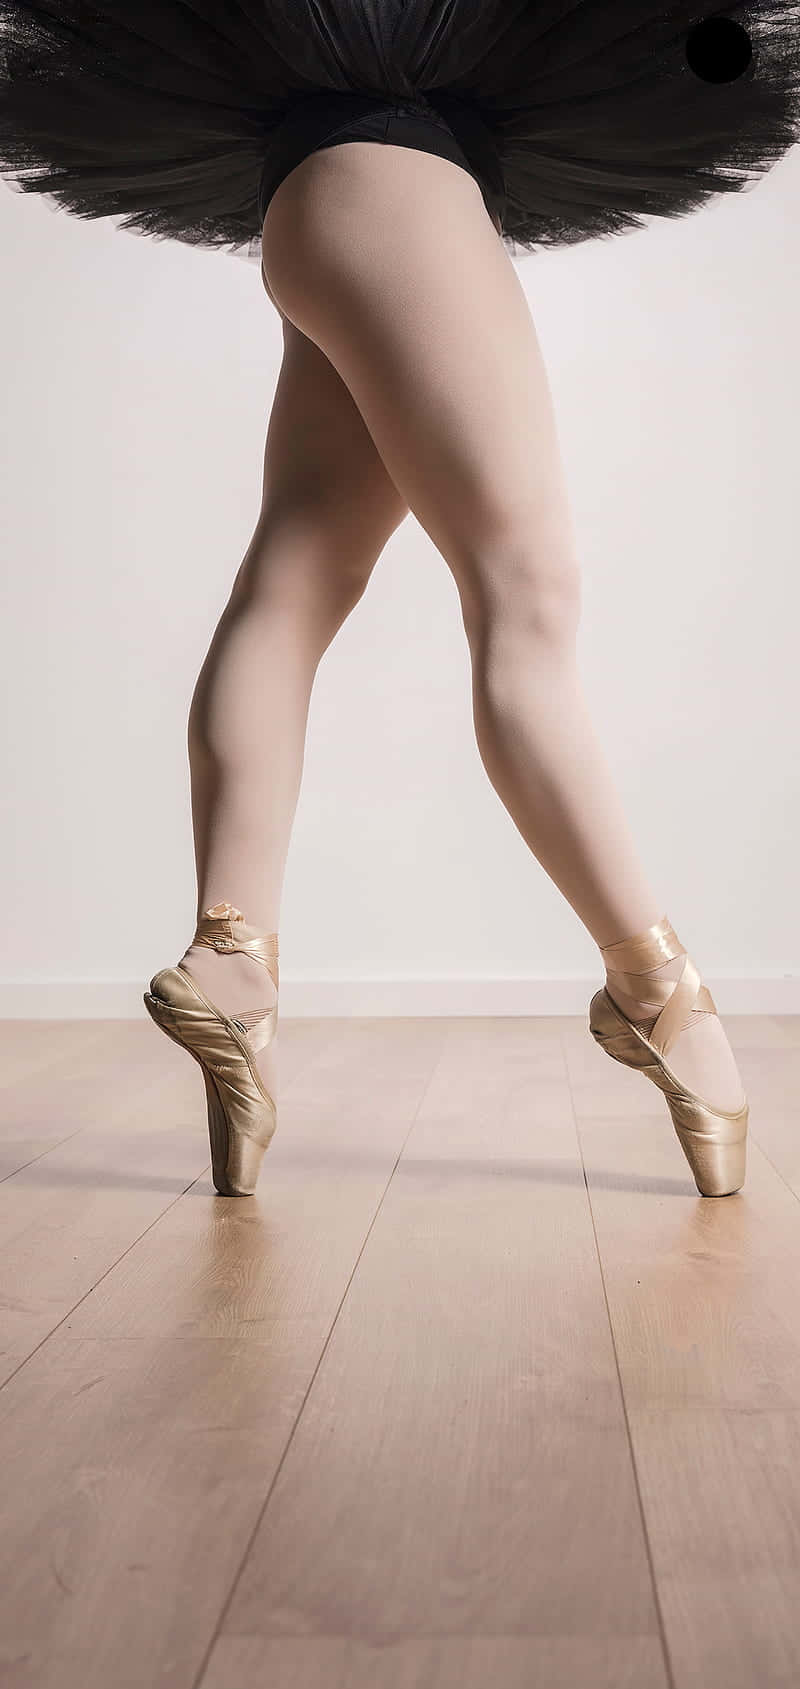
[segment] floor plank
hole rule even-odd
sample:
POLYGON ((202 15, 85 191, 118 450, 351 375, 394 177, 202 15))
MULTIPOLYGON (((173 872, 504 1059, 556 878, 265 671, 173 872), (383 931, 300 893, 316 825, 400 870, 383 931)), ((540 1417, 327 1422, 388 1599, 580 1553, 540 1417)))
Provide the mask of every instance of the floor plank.
POLYGON ((737 1056, 750 1106, 749 1140, 755 1143, 800 1200, 800 1042, 791 1045, 788 1041, 780 1046, 738 1047, 737 1056))
MULTIPOLYGON (((395 1652, 379 1682, 453 1684, 507 1657, 517 1678, 533 1684, 537 1659, 546 1662, 548 1689, 609 1681, 616 1670, 643 1689, 667 1684, 614 1355, 558 1034, 547 1020, 497 1019, 452 1022, 443 1057, 375 1223, 227 1612, 202 1688, 223 1682, 234 1641, 252 1639, 237 1661, 237 1689, 261 1682, 268 1648, 322 1678, 346 1642, 395 1652)), ((355 1682, 367 1682, 369 1666, 361 1664, 355 1682)))
POLYGON ((651 1635, 623 1639, 545 1636, 506 1637, 442 1636, 390 1643, 371 1643, 336 1637, 272 1641, 257 1637, 225 1637, 218 1641, 201 1689, 332 1689, 488 1689, 547 1689, 564 1683, 579 1689, 641 1689, 641 1685, 662 1682, 660 1642, 651 1635))
MULTIPOLYGON (((108 1069, 108 1035, 102 1023, 74 1022, 56 1023, 0 1023, 2 1058, 0 1086, 0 1182, 64 1141, 94 1116, 97 1075, 108 1069)), ((115 1062, 126 1057, 125 1032, 114 1039, 115 1062)))
POLYGON ((663 1099, 647 1080, 610 1061, 576 1023, 563 1023, 563 1034, 665 1634, 676 1688, 786 1689, 800 1681, 800 1307, 796 1288, 800 1274, 800 1210, 797 1199, 759 1145, 772 1132, 771 1100, 782 1095, 782 1080, 766 1081, 790 1059, 796 1071, 798 1049, 771 1042, 761 1053, 745 1037, 737 1039, 737 1016, 725 1020, 752 1104, 747 1179, 741 1192, 719 1200, 699 1197, 663 1099))
MULTIPOLYGON (((101 1043, 78 1041, 72 1066, 65 1055, 55 1074, 47 1068, 7 1094, 7 1105, 14 1113, 17 1143, 38 1151, 0 1184, 0 1247, 3 1257, 3 1295, 0 1304, 0 1384, 6 1380, 144 1232, 209 1166, 204 1087, 198 1066, 145 1020, 107 1023, 101 1043)), ((281 1084, 290 1087, 297 1070, 333 1036, 323 1023, 303 1023, 300 1032, 285 1038, 280 1059, 281 1084)))
POLYGON ((0 1146, 10 1153, 0 1195, 1 1297, 0 1442, 4 1530, 0 1538, 0 1679, 14 1689, 428 1689, 786 1689, 800 1680, 800 1301, 795 1292, 800 1262, 800 1016, 726 1017, 751 1102, 750 1156, 745 1190, 725 1200, 699 1198, 660 1092, 597 1049, 582 1018, 286 1020, 281 1024, 279 1122, 255 1199, 218 1200, 210 1183, 202 1081, 196 1067, 146 1021, 55 1024, 48 1047, 21 1022, 0 1038, 10 1058, 0 1090, 0 1146))
POLYGON ((45 1069, 64 1063, 68 1072, 72 1064, 83 1052, 101 1046, 105 1035, 105 1023, 87 1020, 9 1020, 0 1020, 0 1120, 5 1104, 5 1094, 10 1088, 21 1085, 28 1076, 34 1076, 45 1069))
POLYGON ((280 1093, 281 1122, 264 1164, 256 1198, 221 1201, 205 1175, 147 1231, 0 1393, 6 1530, 0 1544, 0 1631, 7 1689, 141 1689, 144 1684, 189 1689, 195 1680, 388 1180, 438 1057, 443 1035, 441 1022, 319 1022, 320 1048, 280 1093))

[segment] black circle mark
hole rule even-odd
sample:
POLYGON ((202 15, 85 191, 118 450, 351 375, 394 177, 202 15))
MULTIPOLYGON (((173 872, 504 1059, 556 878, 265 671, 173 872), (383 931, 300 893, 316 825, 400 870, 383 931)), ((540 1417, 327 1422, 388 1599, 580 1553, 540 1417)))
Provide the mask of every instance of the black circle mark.
POLYGON ((751 38, 743 26, 729 18, 708 18, 694 27, 687 38, 686 55, 690 68, 697 77, 709 83, 728 83, 740 77, 747 69, 752 59, 753 50, 751 38))

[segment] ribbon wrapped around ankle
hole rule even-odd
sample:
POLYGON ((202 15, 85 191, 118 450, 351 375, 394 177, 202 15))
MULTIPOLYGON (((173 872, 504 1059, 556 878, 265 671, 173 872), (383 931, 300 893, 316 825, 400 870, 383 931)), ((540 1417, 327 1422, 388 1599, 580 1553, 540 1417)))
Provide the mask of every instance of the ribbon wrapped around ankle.
POLYGON ((656 1020, 646 1037, 664 1058, 681 1032, 690 1028, 698 1014, 716 1014, 716 1006, 709 990, 702 982, 700 975, 665 915, 659 922, 628 939, 601 948, 613 997, 614 989, 640 1002, 643 1012, 642 1021, 650 1019, 649 1010, 656 1011, 656 1020), (686 959, 678 979, 660 978, 647 979, 647 997, 643 996, 643 977, 668 961, 682 956, 686 959))
POLYGON ((196 926, 193 944, 210 947, 219 953, 242 952, 264 964, 278 989, 278 937, 277 933, 265 934, 245 923, 243 913, 227 901, 206 910, 196 926))

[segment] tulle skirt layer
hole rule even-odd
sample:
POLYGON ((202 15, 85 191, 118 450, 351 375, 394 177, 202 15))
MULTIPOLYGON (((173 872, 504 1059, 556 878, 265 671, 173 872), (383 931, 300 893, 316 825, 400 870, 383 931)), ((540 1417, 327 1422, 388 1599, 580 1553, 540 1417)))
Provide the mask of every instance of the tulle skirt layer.
POLYGON ((396 99, 448 93, 474 110, 491 135, 503 175, 503 235, 522 250, 573 243, 641 226, 644 218, 685 216, 716 194, 740 190, 770 168, 800 137, 800 0, 755 0, 723 6, 673 0, 387 0, 24 0, 0 0, 0 172, 22 191, 46 194, 56 206, 83 218, 113 217, 137 233, 254 254, 260 238, 259 187, 283 122, 298 102, 317 91, 346 90, 396 99))

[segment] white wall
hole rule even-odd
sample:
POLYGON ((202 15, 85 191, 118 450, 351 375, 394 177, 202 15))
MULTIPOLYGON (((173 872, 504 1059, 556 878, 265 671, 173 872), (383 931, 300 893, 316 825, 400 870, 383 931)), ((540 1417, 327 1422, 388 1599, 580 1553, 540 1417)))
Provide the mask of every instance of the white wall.
MULTIPOLYGON (((4 592, 2 678, 8 708, 0 766, 3 1014, 142 1014, 141 991, 156 968, 177 960, 192 934, 195 896, 185 719, 196 676, 257 517, 265 429, 281 356, 280 324, 261 287, 257 265, 77 220, 1 183, 4 592)), ((653 884, 725 1011, 800 1009, 800 919, 797 892, 798 447, 800 148, 759 184, 685 219, 567 251, 517 258, 550 373, 584 571, 581 653, 584 681, 653 884)), ((280 928, 283 1012, 581 1012, 601 977, 595 945, 521 840, 480 766, 471 719, 468 657, 450 571, 411 516, 389 543, 366 594, 323 661, 312 700, 305 777, 286 876, 280 928), (380 978, 401 986, 335 985, 380 978)))

